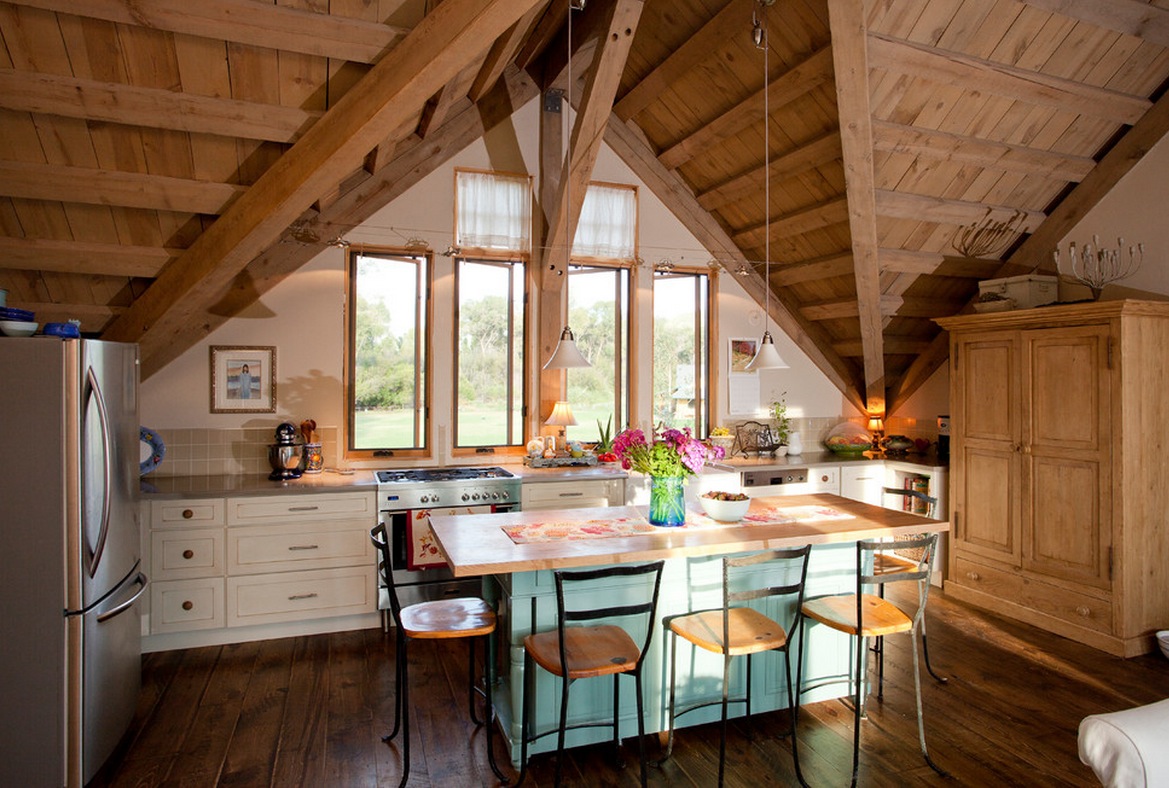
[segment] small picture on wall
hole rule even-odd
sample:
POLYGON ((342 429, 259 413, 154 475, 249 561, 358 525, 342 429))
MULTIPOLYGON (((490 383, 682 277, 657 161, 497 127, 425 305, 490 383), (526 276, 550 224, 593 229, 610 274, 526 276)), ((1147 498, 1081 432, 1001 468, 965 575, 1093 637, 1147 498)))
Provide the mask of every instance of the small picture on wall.
POLYGON ((747 370, 747 366, 754 357, 758 348, 758 340, 753 338, 730 338, 729 343, 730 374, 755 374, 754 370, 747 370))
POLYGON ((275 347, 255 346, 211 346, 210 351, 211 413, 275 413, 276 394, 275 373, 275 347))

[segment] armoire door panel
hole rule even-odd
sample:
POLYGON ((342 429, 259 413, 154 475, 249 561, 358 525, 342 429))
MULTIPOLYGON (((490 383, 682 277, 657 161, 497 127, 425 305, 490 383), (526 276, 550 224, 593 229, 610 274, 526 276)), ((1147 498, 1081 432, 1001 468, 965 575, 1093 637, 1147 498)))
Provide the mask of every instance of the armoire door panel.
POLYGON ((1092 461, 1076 461, 1058 457, 1039 457, 1031 461, 1031 485, 1030 516, 1024 519, 1023 567, 1044 575, 1105 588, 1109 587, 1108 566, 1110 491, 1107 469, 1092 461))
POLYGON ((1013 334, 992 334, 963 342, 958 351, 963 369, 961 377, 956 382, 961 392, 960 411, 962 436, 967 439, 1011 442, 1018 439, 1019 402, 1018 373, 1018 337, 1013 334))
POLYGON ((1025 441, 1034 451, 1099 452, 1106 444, 1110 376, 1107 369, 1108 326, 1086 326, 1069 329, 1035 331, 1027 343, 1029 363, 1027 367, 1025 385, 1030 405, 1025 441))
POLYGON ((1018 563, 1019 550, 1017 525, 1019 514, 1018 509, 1021 492, 1019 488, 1020 477, 1018 456, 1011 452, 969 448, 962 451, 962 469, 959 496, 961 510, 960 529, 957 536, 959 550, 1014 565, 1018 563))

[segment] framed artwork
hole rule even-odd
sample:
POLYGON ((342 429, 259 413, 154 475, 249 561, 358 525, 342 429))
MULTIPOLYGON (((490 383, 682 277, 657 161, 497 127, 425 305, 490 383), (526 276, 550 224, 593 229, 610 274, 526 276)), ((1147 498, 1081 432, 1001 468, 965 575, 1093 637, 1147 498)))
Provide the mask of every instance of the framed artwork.
POLYGON ((210 376, 211 380, 210 409, 211 413, 274 413, 276 409, 276 347, 267 346, 210 346, 210 376))
POLYGON ((755 371, 748 371, 746 367, 757 353, 759 340, 755 338, 730 338, 728 355, 729 361, 729 374, 756 374, 755 371))
POLYGON ((760 404, 760 376, 757 371, 745 369, 757 352, 760 339, 736 337, 728 339, 728 374, 727 378, 728 396, 727 403, 728 415, 753 415, 758 411, 760 404))

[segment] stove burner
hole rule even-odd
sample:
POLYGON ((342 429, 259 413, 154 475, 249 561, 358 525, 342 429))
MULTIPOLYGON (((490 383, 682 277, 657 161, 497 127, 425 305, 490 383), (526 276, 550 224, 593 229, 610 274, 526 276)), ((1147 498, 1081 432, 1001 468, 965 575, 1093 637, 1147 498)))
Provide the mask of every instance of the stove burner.
POLYGON ((513 474, 499 467, 461 467, 455 468, 417 469, 403 471, 387 470, 376 472, 378 482, 384 484, 462 481, 471 481, 487 479, 509 479, 514 478, 513 474))

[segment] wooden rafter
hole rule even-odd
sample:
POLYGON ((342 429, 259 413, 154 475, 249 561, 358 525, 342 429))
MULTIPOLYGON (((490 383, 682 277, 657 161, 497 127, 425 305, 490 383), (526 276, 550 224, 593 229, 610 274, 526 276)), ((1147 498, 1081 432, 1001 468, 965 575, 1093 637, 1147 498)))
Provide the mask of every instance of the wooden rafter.
POLYGON ((846 221, 848 217, 848 200, 843 197, 834 197, 820 203, 796 210, 775 218, 771 218, 764 223, 742 229, 735 233, 734 239, 741 248, 757 248, 763 245, 763 234, 769 230, 774 237, 785 237, 802 234, 846 221))
POLYGON ((336 59, 368 63, 376 62, 393 43, 410 32, 405 28, 247 0, 151 0, 147 2, 128 2, 124 0, 17 0, 17 4, 67 14, 245 44, 336 59))
POLYGON ((478 102, 502 77, 507 67, 516 55, 520 47, 529 35, 533 26, 543 11, 543 6, 536 5, 524 14, 507 32, 493 43, 478 71, 467 94, 467 98, 472 102, 478 102))
POLYGON ((943 224, 963 225, 989 217, 994 220, 1007 221, 1018 214, 1022 214, 1019 226, 1020 232, 1031 232, 1043 222, 1045 215, 1041 212, 1000 205, 989 205, 970 201, 947 199, 881 189, 876 189, 874 193, 876 211, 881 217, 925 221, 943 224))
MULTIPOLYGON (((736 134, 751 125, 761 121, 764 101, 762 88, 717 117, 663 151, 659 157, 663 164, 670 168, 676 168, 703 151, 736 134)), ((774 111, 815 89, 832 78, 832 47, 824 47, 770 82, 768 99, 774 111)))
POLYGON ((0 236, 0 268, 95 275, 154 278, 170 260, 180 256, 183 250, 118 244, 31 238, 16 238, 0 236))
POLYGON ((446 0, 429 13, 402 44, 383 58, 289 151, 196 240, 178 261, 170 265, 126 313, 112 323, 102 336, 141 343, 144 376, 158 369, 161 358, 172 357, 179 337, 191 342, 189 321, 200 311, 221 298, 229 285, 254 257, 271 245, 320 195, 361 164, 366 154, 398 124, 402 116, 419 111, 427 99, 482 53, 538 0, 446 0))
POLYGON ((828 0, 829 21, 832 34, 832 51, 848 207, 848 218, 854 265, 857 315, 863 354, 866 408, 870 413, 883 414, 885 410, 885 376, 878 252, 877 215, 872 149, 871 112, 869 98, 869 63, 867 51, 867 31, 862 0, 828 0))
POLYGON ((990 278, 995 275, 1002 265, 1001 261, 945 255, 941 253, 915 251, 900 249, 881 248, 878 253, 882 272, 891 272, 908 274, 945 276, 978 279, 990 278))
POLYGON ((768 172, 773 183, 785 180, 840 158, 841 154, 839 130, 833 130, 810 142, 772 160, 769 169, 760 165, 712 187, 698 194, 699 203, 708 210, 713 210, 762 190, 768 172))
POLYGON ((1162 47, 1169 47, 1169 11, 1141 0, 1109 0, 1105 3, 1098 0, 1021 0, 1024 4, 1083 21, 1099 27, 1139 38, 1162 47))
POLYGON ((852 255, 851 251, 827 255, 811 260, 785 265, 777 269, 773 266, 771 281, 773 287, 782 287, 803 282, 821 280, 841 276, 850 276, 854 273, 852 255))

